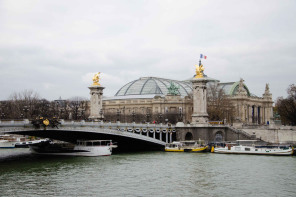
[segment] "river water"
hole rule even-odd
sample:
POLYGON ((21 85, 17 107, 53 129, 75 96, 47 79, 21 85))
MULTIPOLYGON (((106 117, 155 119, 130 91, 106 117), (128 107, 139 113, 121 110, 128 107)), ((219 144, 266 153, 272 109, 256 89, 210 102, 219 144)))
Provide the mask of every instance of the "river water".
POLYGON ((228 155, 208 153, 177 153, 157 152, 123 153, 105 157, 41 157, 30 154, 28 149, 17 149, 5 150, 1 149, 0 154, 0 196, 292 196, 296 196, 296 157, 290 156, 286 157, 245 155, 228 155))

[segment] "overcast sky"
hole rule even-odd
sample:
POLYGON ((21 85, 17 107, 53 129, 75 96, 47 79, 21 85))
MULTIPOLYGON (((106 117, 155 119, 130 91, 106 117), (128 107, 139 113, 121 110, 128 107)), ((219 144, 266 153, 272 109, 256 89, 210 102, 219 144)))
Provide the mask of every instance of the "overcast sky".
POLYGON ((9 0, 5 1, 0 0, 0 100, 7 100, 12 93, 27 90, 32 90, 38 93, 43 98, 50 100, 58 99, 60 95, 64 99, 78 96, 89 98, 89 87, 92 83, 92 75, 97 72, 102 72, 101 84, 105 87, 104 96, 113 96, 119 88, 130 81, 146 76, 152 76, 180 80, 188 79, 195 74, 195 66, 198 62, 200 53, 207 55, 207 59, 203 61, 205 69, 205 74, 222 82, 229 82, 238 81, 243 78, 250 91, 259 97, 263 95, 266 83, 270 83, 270 88, 274 100, 280 96, 286 97, 286 90, 290 84, 296 83, 296 0, 248 0, 244 1, 230 0, 218 0, 214 1, 198 0, 161 0, 157 1, 125 0, 111 1, 90 0, 73 1, 49 0, 35 1, 9 0))

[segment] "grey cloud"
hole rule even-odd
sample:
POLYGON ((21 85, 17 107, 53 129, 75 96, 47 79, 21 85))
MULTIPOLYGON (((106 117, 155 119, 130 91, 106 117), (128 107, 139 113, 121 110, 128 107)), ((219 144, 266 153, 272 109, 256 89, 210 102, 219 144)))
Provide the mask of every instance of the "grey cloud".
POLYGON ((65 98, 76 96, 88 97, 88 84, 81 78, 89 73, 102 72, 106 74, 106 79, 102 78, 106 95, 114 95, 119 88, 125 84, 142 76, 153 76, 176 79, 187 79, 194 75, 194 65, 198 63, 200 53, 206 54, 209 58, 203 61, 208 76, 224 81, 238 81, 240 77, 244 78, 251 91, 260 97, 264 91, 265 83, 269 83, 274 99, 279 96, 285 96, 288 85, 295 82, 295 66, 296 41, 295 10, 296 2, 262 1, 189 1, 89 1, 85 2, 77 1, 38 1, 31 1, 21 2, 5 1, 0 8, 0 99, 5 99, 14 91, 21 91, 25 89, 34 89, 43 97, 48 99, 65 98))

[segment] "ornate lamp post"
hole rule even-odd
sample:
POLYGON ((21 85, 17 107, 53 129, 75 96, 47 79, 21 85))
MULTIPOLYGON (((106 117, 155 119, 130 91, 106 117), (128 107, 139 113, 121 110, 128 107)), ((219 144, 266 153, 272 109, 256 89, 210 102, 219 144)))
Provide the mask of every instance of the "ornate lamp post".
POLYGON ((159 123, 162 123, 162 113, 159 113, 158 118, 159 116, 159 123))
POLYGON ((64 117, 63 115, 64 113, 64 109, 61 108, 60 111, 60 116, 63 120, 64 117))
POLYGON ((103 115, 102 117, 103 113, 103 110, 101 108, 99 113, 100 115, 102 121, 103 119, 103 115))
POLYGON ((24 106, 23 110, 25 114, 25 118, 28 118, 27 113, 29 110, 27 106, 24 106))
POLYGON ((2 108, 0 108, 0 119, 3 119, 3 114, 5 113, 2 112, 2 108))
POLYGON ((121 112, 118 108, 117 110, 117 121, 120 121, 120 116, 121 112))
POLYGON ((183 120, 182 108, 179 108, 179 121, 182 122, 183 120))
POLYGON ((169 123, 168 122, 168 109, 169 108, 165 107, 165 124, 169 123))
POLYGON ((148 111, 146 115, 147 119, 147 122, 149 122, 149 119, 150 115, 148 111))
POLYGON ((59 112, 59 101, 56 101, 55 104, 54 108, 55 106, 55 113, 54 116, 56 117, 60 115, 56 114, 59 112))
POLYGON ((132 115, 133 122, 135 122, 135 112, 133 110, 132 115))
POLYGON ((85 119, 84 114, 85 110, 82 109, 81 112, 81 118, 84 120, 85 119))
POLYGON ((1 115, 1 119, 5 119, 6 116, 4 112, 2 112, 1 115))
POLYGON ((126 122, 125 109, 125 105, 123 108, 123 112, 124 120, 122 121, 126 122))

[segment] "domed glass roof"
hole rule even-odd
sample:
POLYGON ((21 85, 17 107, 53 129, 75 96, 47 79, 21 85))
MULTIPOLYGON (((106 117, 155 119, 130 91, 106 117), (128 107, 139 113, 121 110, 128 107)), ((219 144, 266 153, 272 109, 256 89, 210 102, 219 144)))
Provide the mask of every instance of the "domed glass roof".
POLYGON ((138 95, 167 95, 169 92, 168 88, 171 86, 171 83, 178 87, 178 91, 181 96, 186 96, 193 91, 190 83, 182 81, 152 77, 142 77, 142 78, 132 81, 128 83, 121 88, 119 90, 115 95, 116 96, 138 95))
MULTIPOLYGON (((228 95, 232 96, 237 94, 239 86, 239 81, 237 82, 233 82, 221 83, 220 82, 219 87, 224 90, 225 94, 228 95)), ((243 83, 243 87, 246 91, 248 96, 251 96, 252 95, 249 90, 247 86, 244 84, 243 83)))

